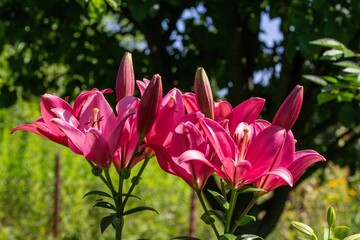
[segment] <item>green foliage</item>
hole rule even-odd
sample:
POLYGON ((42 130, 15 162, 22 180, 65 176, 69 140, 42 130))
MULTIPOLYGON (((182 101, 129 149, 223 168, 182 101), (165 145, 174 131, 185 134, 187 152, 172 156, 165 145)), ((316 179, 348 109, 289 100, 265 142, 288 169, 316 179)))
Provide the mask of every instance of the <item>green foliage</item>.
POLYGON ((320 39, 310 42, 312 44, 330 48, 330 50, 326 50, 322 55, 320 59, 332 61, 333 65, 341 68, 341 71, 331 76, 302 75, 304 78, 323 86, 322 91, 317 97, 318 103, 322 104, 336 99, 337 101, 342 102, 360 101, 360 66, 359 61, 348 60, 349 58, 360 57, 360 54, 355 53, 349 49, 343 44, 333 39, 327 38, 323 39, 320 39))

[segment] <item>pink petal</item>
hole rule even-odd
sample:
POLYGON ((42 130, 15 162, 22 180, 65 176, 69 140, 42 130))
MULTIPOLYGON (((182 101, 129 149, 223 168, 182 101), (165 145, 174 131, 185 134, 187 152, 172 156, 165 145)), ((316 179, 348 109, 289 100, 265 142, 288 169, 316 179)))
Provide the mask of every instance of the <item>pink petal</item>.
MULTIPOLYGON (((252 141, 248 149, 247 148, 246 159, 252 164, 253 170, 249 175, 248 178, 254 178, 261 175, 266 171, 273 169, 272 166, 277 160, 277 158, 286 139, 286 131, 284 128, 277 126, 272 126, 265 129, 256 136, 252 141)), ((285 157, 285 153, 282 155, 285 157)), ((277 162, 276 165, 280 165, 277 162)))
POLYGON ((200 111, 200 109, 197 103, 196 98, 194 93, 187 92, 182 95, 183 100, 187 113, 190 113, 200 111))
POLYGON ((111 154, 106 140, 99 130, 94 128, 90 128, 88 132, 85 133, 86 137, 83 146, 83 153, 86 159, 94 162, 98 165, 104 168, 105 168, 109 167, 112 158, 112 154, 111 154))
POLYGON ((74 151, 75 153, 82 152, 83 152, 83 146, 85 139, 85 134, 82 132, 77 128, 65 121, 61 119, 60 119, 55 118, 51 119, 51 122, 57 125, 65 134, 72 143, 71 147, 69 144, 70 149, 74 151), (75 147, 75 149, 72 148, 75 147))
POLYGON ((229 126, 231 134, 233 134, 235 130, 239 123, 244 122, 248 123, 249 124, 253 123, 259 115, 262 110, 265 103, 265 100, 261 98, 251 98, 241 103, 236 107, 233 109, 232 113, 229 118, 229 126))
POLYGON ((149 85, 150 82, 151 81, 145 78, 144 77, 142 81, 138 80, 136 80, 136 83, 140 91, 141 96, 143 96, 143 94, 148 85, 149 85))
POLYGON ((315 151, 313 150, 301 150, 303 151, 299 151, 295 152, 295 159, 292 164, 287 169, 291 172, 292 176, 293 174, 294 182, 296 182, 308 167, 317 162, 322 161, 326 161, 324 157, 315 151))
POLYGON ((267 191, 270 191, 280 186, 287 185, 292 186, 294 181, 293 182, 293 177, 289 171, 287 169, 283 168, 278 168, 264 174, 263 175, 260 181, 261 183, 257 186, 267 191))
POLYGON ((233 159, 235 158, 237 152, 237 148, 236 145, 233 140, 227 133, 222 126, 210 119, 204 118, 199 120, 200 124, 202 127, 207 138, 213 147, 215 152, 220 159, 220 160, 226 157, 229 157, 233 159))

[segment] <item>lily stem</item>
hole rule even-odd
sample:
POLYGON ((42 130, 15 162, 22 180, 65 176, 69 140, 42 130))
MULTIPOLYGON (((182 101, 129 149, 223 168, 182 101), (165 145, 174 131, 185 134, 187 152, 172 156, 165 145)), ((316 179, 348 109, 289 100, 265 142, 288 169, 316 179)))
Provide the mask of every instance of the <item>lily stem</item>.
MULTIPOLYGON (((202 196, 202 191, 200 190, 195 190, 199 200, 202 206, 205 213, 205 214, 209 214, 208 211, 207 207, 204 200, 202 196)), ((210 224, 217 238, 218 240, 220 236, 218 231, 214 223, 212 223, 210 224)))
MULTIPOLYGON (((232 218, 237 199, 238 193, 236 189, 232 189, 231 191, 231 195, 230 199, 229 208, 226 214, 225 231, 225 233, 230 233, 230 230, 232 218)), ((236 226, 236 223, 233 225, 236 226)))
MULTIPOLYGON (((239 218, 240 218, 246 215, 254 205, 259 197, 259 195, 258 194, 254 194, 252 199, 248 205, 247 206, 242 213, 241 213, 239 218)), ((237 226, 235 223, 231 229, 230 233, 234 233, 237 227, 237 226)))

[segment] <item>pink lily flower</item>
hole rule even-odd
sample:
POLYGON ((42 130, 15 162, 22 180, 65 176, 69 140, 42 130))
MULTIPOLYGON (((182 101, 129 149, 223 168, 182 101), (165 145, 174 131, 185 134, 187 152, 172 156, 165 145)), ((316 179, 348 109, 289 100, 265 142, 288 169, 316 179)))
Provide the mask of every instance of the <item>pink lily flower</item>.
POLYGON ((15 131, 22 130, 35 133, 40 136, 65 146, 68 146, 68 141, 66 135, 61 131, 59 127, 51 122, 52 117, 53 118, 57 116, 50 109, 56 108, 60 108, 64 109, 69 112, 73 111, 71 107, 68 102, 54 95, 49 94, 45 94, 41 97, 40 106, 41 117, 36 120, 31 124, 23 124, 15 127, 11 129, 10 134, 14 133, 15 131))
POLYGON ((221 167, 211 163, 208 164, 214 167, 215 172, 229 184, 229 186, 235 189, 239 189, 245 185, 256 181, 259 177, 269 175, 276 175, 281 178, 287 183, 292 184, 292 179, 291 175, 287 170, 275 168, 273 171, 267 171, 283 148, 286 131, 282 128, 277 126, 267 128, 262 131, 250 140, 251 134, 251 128, 245 127, 240 141, 236 143, 222 126, 214 121, 205 118, 200 120, 200 123, 206 135, 221 163, 221 167))
POLYGON ((127 52, 126 52, 123 57, 120 63, 116 79, 116 84, 115 88, 116 96, 117 103, 121 99, 127 96, 133 96, 134 92, 135 82, 134 72, 131 53, 127 52))
POLYGON ((181 122, 174 130, 172 135, 171 144, 167 147, 157 144, 150 144, 146 145, 154 150, 160 167, 165 171, 181 178, 190 186, 195 190, 202 190, 207 180, 212 174, 214 171, 212 167, 207 162, 212 162, 215 155, 212 152, 211 148, 202 134, 192 121, 196 121, 200 117, 202 117, 201 114, 194 113, 183 117, 184 122, 181 122), (201 159, 204 161, 191 161, 194 159, 201 159))
MULTIPOLYGON (((311 165, 319 161, 325 161, 325 158, 315 151, 311 150, 306 150, 295 152, 295 142, 291 127, 295 124, 301 108, 303 97, 303 87, 298 85, 297 85, 284 101, 278 110, 272 122, 273 126, 269 128, 279 127, 286 131, 284 138, 284 142, 282 150, 267 170, 269 172, 277 170, 286 171, 290 173, 292 177, 292 182, 295 183, 306 169, 311 165)), ((263 176, 254 183, 254 185, 261 188, 266 191, 270 191, 280 186, 288 184, 288 185, 292 185, 275 175, 263 176)))
POLYGON ((58 126, 66 135, 68 138, 70 149, 74 152, 83 155, 86 159, 95 163, 102 168, 108 168, 110 165, 119 146, 124 126, 127 119, 136 112, 130 109, 128 113, 121 119, 116 119, 115 114, 106 100, 102 92, 101 92, 96 89, 94 89, 81 95, 75 101, 77 107, 74 113, 69 112, 64 109, 58 108, 51 109, 58 117, 51 119, 51 122, 58 126))

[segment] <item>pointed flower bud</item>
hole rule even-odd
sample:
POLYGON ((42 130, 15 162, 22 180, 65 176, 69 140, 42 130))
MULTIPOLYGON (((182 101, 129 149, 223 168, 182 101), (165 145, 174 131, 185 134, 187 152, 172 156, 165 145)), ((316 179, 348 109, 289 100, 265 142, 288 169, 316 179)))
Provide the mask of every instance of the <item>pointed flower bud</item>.
POLYGON ((159 110, 163 92, 162 87, 162 83, 160 75, 155 74, 149 84, 145 90, 138 108, 137 119, 137 127, 138 135, 140 139, 144 138, 150 130, 156 120, 157 114, 159 110))
POLYGON ((200 67, 196 69, 194 88, 196 99, 199 106, 200 110, 205 116, 209 118, 214 119, 213 99, 211 87, 208 78, 204 69, 200 67))
POLYGON ((115 91, 116 93, 116 98, 117 102, 124 97, 129 96, 133 96, 134 92, 135 82, 134 72, 133 68, 132 57, 131 53, 127 52, 126 52, 123 57, 119 66, 116 81, 115 91))
POLYGON ((302 106, 303 96, 303 87, 299 85, 297 85, 288 96, 282 104, 276 113, 275 117, 273 119, 272 124, 284 127, 287 131, 290 130, 296 121, 300 112, 301 106, 302 106))

